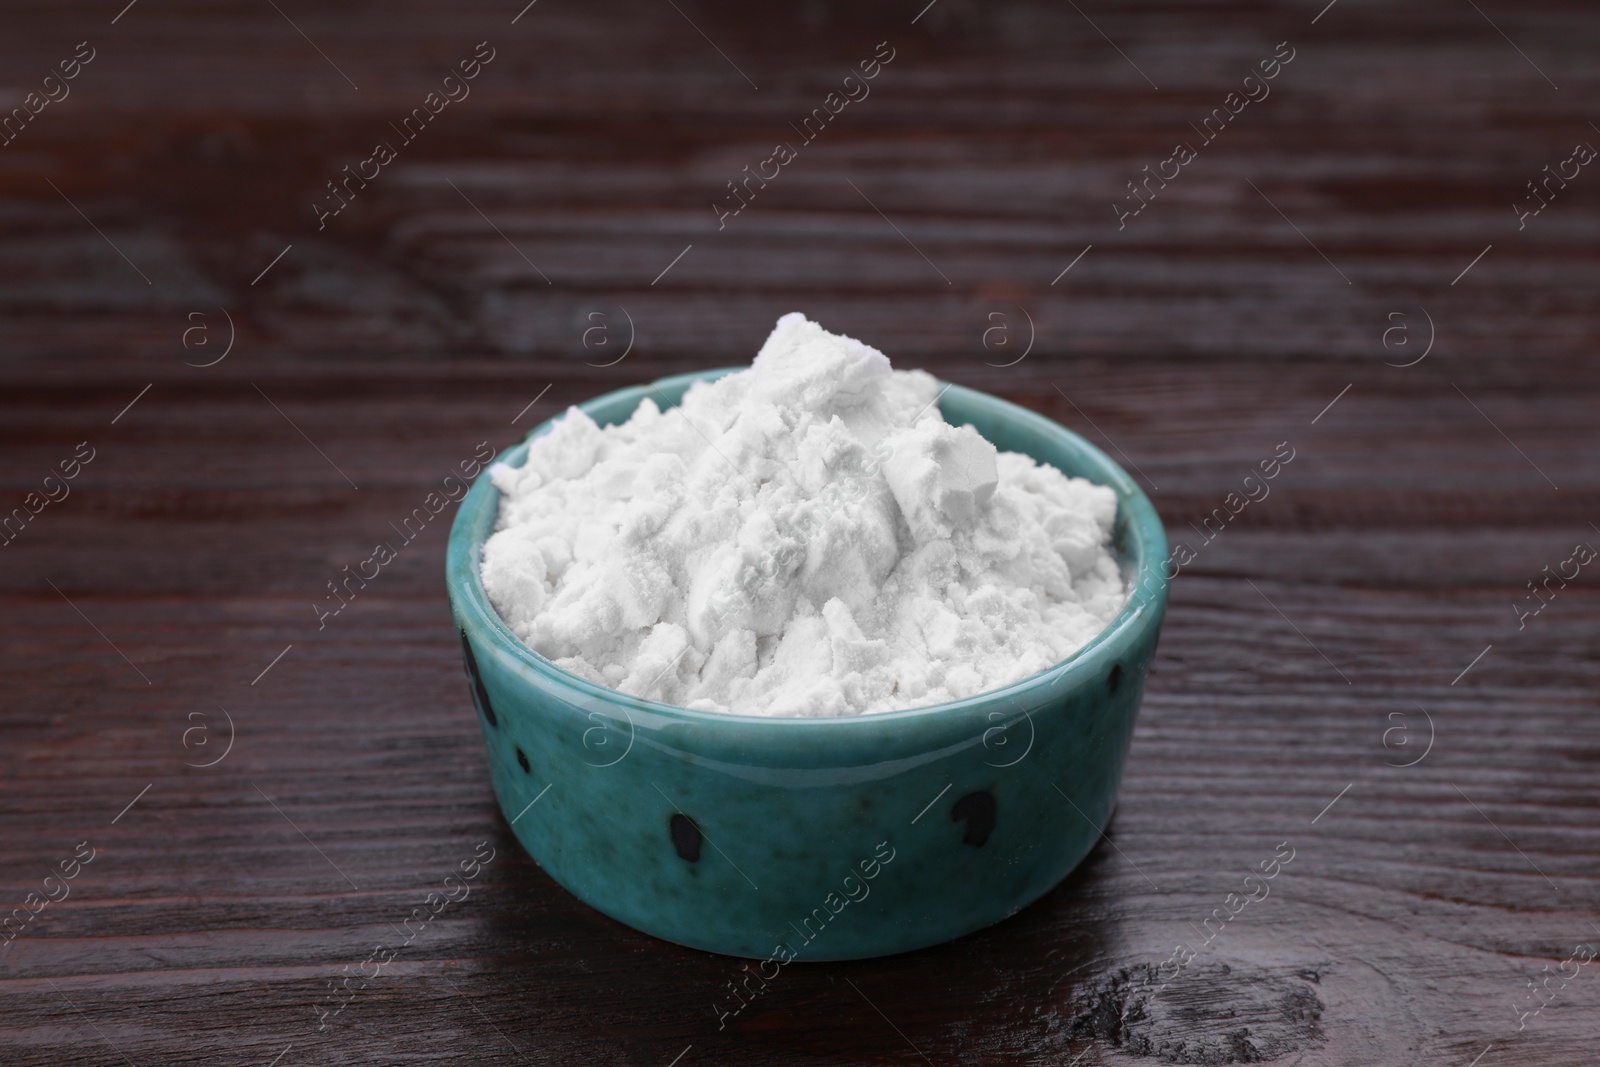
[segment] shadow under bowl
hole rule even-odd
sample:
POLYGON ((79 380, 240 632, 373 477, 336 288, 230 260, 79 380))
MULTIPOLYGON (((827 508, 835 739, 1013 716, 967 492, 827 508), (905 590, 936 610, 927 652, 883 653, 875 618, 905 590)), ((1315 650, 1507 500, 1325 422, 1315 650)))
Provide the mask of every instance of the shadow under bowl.
MULTIPOLYGON (((488 477, 479 477, 455 517, 446 554, 450 596, 497 799, 519 842, 552 878, 590 906, 640 931, 693 948, 758 959, 818 961, 873 957, 941 943, 1000 921, 1047 893, 1090 852, 1110 817, 1166 603, 1166 535, 1151 502, 1125 472, 1095 446, 1043 416, 975 390, 951 385, 938 404, 947 422, 972 425, 992 443, 1114 489, 1119 504, 1112 546, 1133 593, 1110 626, 1064 663, 1000 689, 947 704, 846 718, 769 718, 691 710, 636 698, 583 680, 531 651, 506 627, 487 598, 480 579, 481 548, 494 529, 501 497, 488 477)), ((626 421, 647 394, 664 407, 675 405, 693 382, 730 373, 725 369, 678 376, 604 395, 579 406, 602 426, 626 421)), ((527 442, 503 452, 497 462, 521 466, 527 442)))

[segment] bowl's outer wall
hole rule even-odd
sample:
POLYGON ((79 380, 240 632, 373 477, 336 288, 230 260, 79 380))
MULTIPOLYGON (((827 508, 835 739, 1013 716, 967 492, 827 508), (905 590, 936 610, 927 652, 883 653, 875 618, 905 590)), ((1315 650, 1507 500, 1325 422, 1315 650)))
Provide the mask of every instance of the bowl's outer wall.
MULTIPOLYGON (((980 393, 951 386, 939 404, 949 422, 971 423, 992 442, 1115 488, 1120 501, 1116 544, 1135 586, 1134 601, 1109 630, 1063 666, 996 692, 940 708, 840 719, 761 719, 664 707, 587 684, 529 652, 494 614, 478 579, 481 544, 494 529, 499 495, 485 476, 469 492, 452 528, 448 565, 452 604, 484 733, 496 796, 520 843, 558 883, 600 911, 646 933, 696 948, 755 958, 818 960, 869 957, 935 944, 1000 921, 1057 885, 1092 848, 1110 816, 1165 605, 1166 587, 1154 562, 1165 558, 1165 535, 1150 503, 1121 469, 1090 445, 1040 416, 980 393)), ((644 394, 674 405, 692 380, 726 372, 709 372, 610 394, 583 406, 601 425, 626 420, 644 394)), ((527 447, 519 444, 499 459, 517 466, 527 447)))

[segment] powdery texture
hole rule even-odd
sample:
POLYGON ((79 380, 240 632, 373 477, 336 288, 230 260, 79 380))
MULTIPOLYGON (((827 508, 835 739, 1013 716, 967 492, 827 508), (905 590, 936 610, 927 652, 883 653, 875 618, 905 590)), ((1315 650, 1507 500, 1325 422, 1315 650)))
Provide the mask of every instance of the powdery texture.
POLYGON ((767 716, 841 716, 936 704, 995 689, 1060 662, 1102 631, 1124 605, 1127 592, 1108 544, 1118 505, 1113 491, 1015 453, 1000 453, 971 427, 951 427, 937 410, 937 382, 922 371, 893 371, 883 353, 791 313, 781 318, 749 369, 689 389, 680 406, 664 413, 647 397, 627 423, 603 429, 574 407, 531 444, 521 469, 498 465, 490 472, 503 497, 496 531, 483 547, 483 583, 500 616, 529 647, 573 673, 622 692, 691 708, 767 716))

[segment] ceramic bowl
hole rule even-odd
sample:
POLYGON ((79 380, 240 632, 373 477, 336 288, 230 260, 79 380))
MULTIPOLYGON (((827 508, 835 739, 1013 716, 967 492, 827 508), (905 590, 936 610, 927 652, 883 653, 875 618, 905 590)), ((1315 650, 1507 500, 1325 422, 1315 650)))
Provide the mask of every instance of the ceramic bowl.
MULTIPOLYGON (((1099 449, 1045 417, 978 391, 951 385, 938 404, 949 423, 970 424, 1000 449, 1017 451, 1114 489, 1120 502, 1113 545, 1134 594, 1111 625, 1065 663, 997 690, 947 704, 846 718, 768 718, 690 710, 623 695, 562 670, 524 646, 499 618, 479 581, 481 547, 494 530, 500 495, 486 476, 464 498, 450 534, 447 567, 451 601, 498 802, 519 842, 557 883, 599 911, 644 933, 694 948, 776 962, 852 959, 902 952, 956 938, 1010 916, 1053 888, 1091 851, 1109 819, 1167 599, 1166 536, 1152 504, 1127 474, 1099 449)), ((625 421, 647 394, 664 407, 677 404, 690 383, 728 370, 678 376, 608 394, 580 406, 602 426, 625 421)), ((498 457, 513 467, 525 461, 526 441, 498 457)))

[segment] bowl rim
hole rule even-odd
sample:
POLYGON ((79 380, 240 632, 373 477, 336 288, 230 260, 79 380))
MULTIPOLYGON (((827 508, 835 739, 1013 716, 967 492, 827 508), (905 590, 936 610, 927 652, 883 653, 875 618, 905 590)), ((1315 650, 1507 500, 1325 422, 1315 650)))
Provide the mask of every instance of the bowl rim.
POLYGON ((604 393, 555 414, 530 430, 521 441, 499 452, 474 481, 454 516, 447 543, 446 584, 457 626, 472 635, 485 636, 520 665, 602 703, 683 723, 711 726, 761 724, 771 729, 866 729, 869 723, 886 724, 947 717, 995 706, 1066 677, 1078 681, 1094 678, 1150 627, 1159 625, 1164 615, 1170 578, 1161 568, 1169 560, 1164 526, 1147 495, 1119 464, 1093 443, 1048 417, 989 393, 944 381, 938 401, 942 415, 945 397, 952 394, 970 406, 988 406, 1046 436, 1064 438, 1101 468, 1107 480, 1076 473, 1117 492, 1119 513, 1126 509, 1126 524, 1137 566, 1124 575, 1130 586, 1129 599, 1111 622, 1067 659, 1003 686, 953 701, 878 712, 831 716, 777 716, 702 710, 641 698, 592 682, 555 664, 526 645, 507 625, 489 600, 481 578, 481 552, 484 540, 495 532, 500 496, 490 472, 501 463, 519 467, 532 440, 544 435, 574 406, 593 417, 594 410, 631 400, 630 412, 648 395, 666 410, 678 403, 666 403, 660 392, 712 381, 748 367, 721 367, 678 374, 604 393), (474 538, 469 529, 484 511, 490 511, 485 538, 474 538))

